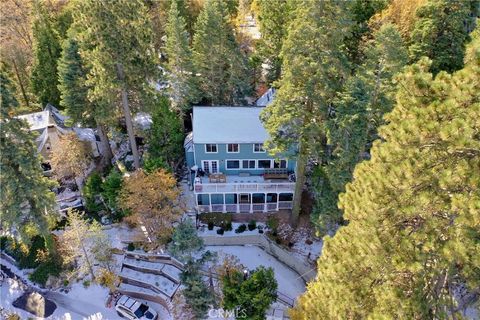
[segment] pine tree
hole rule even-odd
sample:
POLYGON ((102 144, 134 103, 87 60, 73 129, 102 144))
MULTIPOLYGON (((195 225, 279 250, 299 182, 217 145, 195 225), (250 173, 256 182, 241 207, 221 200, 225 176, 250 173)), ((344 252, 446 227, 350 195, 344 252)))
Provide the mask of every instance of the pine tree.
POLYGON ((371 27, 369 24, 369 19, 377 13, 383 11, 389 2, 385 0, 376 0, 372 1, 368 0, 354 0, 352 1, 348 1, 347 10, 349 11, 354 23, 351 34, 345 41, 346 49, 347 52, 353 67, 361 63, 363 57, 361 47, 362 41, 366 38, 371 38, 371 27))
POLYGON ((185 263, 183 272, 180 275, 180 279, 185 287, 181 292, 188 306, 195 315, 195 319, 203 319, 205 318, 210 307, 216 302, 211 290, 207 286, 200 271, 200 269, 204 263, 203 256, 202 259, 196 260, 190 259, 185 263))
POLYGON ((435 74, 442 70, 452 72, 461 69, 463 64, 465 45, 469 39, 468 30, 464 25, 471 19, 472 5, 469 1, 429 0, 425 5, 419 8, 416 12, 418 19, 412 32, 411 37, 410 55, 412 60, 416 61, 423 56, 429 57, 432 61, 432 73, 435 74))
POLYGON ((90 68, 88 76, 87 85, 91 87, 89 95, 93 101, 101 101, 107 103, 110 107, 121 103, 133 156, 135 169, 140 167, 140 160, 135 139, 132 121, 132 106, 135 110, 145 107, 145 104, 151 102, 150 93, 153 89, 150 83, 158 81, 158 66, 156 62, 156 54, 152 45, 152 29, 144 3, 140 0, 102 1, 88 0, 78 2, 74 12, 75 29, 78 33, 78 38, 80 45, 80 53, 84 62, 90 68))
POLYGON ((371 160, 360 163, 355 169, 353 182, 349 184, 339 203, 349 223, 340 229, 334 237, 326 239, 318 266, 318 278, 309 287, 292 314, 292 319, 460 319, 462 310, 471 303, 480 285, 480 257, 478 253, 480 216, 480 140, 478 134, 480 127, 480 40, 478 32, 467 52, 465 67, 452 75, 442 72, 435 77, 430 72, 432 63, 426 58, 411 66, 400 76, 395 108, 386 117, 386 125, 379 129, 380 140, 374 143, 371 160), (466 290, 466 295, 458 293, 466 290))
POLYGON ((272 268, 267 268, 261 266, 254 270, 245 278, 243 272, 237 269, 233 269, 225 272, 221 278, 223 297, 222 306, 227 310, 233 310, 238 309, 239 317, 242 317, 254 320, 260 320, 265 318, 265 314, 269 307, 277 299, 277 282, 274 276, 274 272, 272 268))
POLYGON ((350 181, 356 164, 369 156, 370 147, 373 141, 378 138, 376 129, 384 123, 383 116, 393 108, 396 89, 395 76, 407 62, 408 55, 400 35, 393 24, 386 24, 373 34, 373 38, 366 46, 364 51, 365 59, 364 63, 358 67, 357 73, 347 81, 344 91, 334 104, 336 114, 327 121, 328 143, 331 147, 331 155, 323 165, 316 168, 312 179, 317 193, 315 197, 316 202, 314 222, 322 233, 335 228, 337 224, 342 223, 342 212, 337 208, 338 195, 345 190, 346 183, 350 181))
POLYGON ((169 168, 174 172, 180 164, 184 151, 182 147, 184 138, 181 119, 179 118, 178 114, 170 110, 170 103, 166 97, 162 97, 153 112, 152 119, 152 125, 149 130, 148 141, 148 156, 151 158, 159 158, 166 162, 169 168))
POLYGON ((172 242, 170 243, 168 248, 172 255, 181 260, 181 261, 185 261, 192 258, 192 253, 196 252, 203 248, 203 239, 197 235, 197 231, 195 227, 192 222, 188 220, 184 220, 178 224, 173 233, 172 238, 172 242))
POLYGON ((195 78, 195 72, 193 66, 191 53, 189 45, 189 36, 186 27, 185 19, 181 15, 176 1, 172 1, 171 7, 169 12, 166 29, 166 46, 165 51, 168 59, 167 68, 168 90, 170 98, 172 101, 172 108, 177 111, 182 116, 187 109, 190 103, 196 102, 197 92, 195 78))
POLYGON ((0 106, 0 152, 1 156, 0 179, 0 193, 1 199, 0 203, 1 225, 2 229, 11 233, 25 242, 35 233, 48 234, 50 228, 56 217, 55 206, 55 196, 51 191, 52 183, 49 179, 44 177, 41 167, 41 162, 36 153, 36 148, 34 137, 29 131, 28 124, 22 120, 11 117, 18 104, 11 92, 10 82, 6 74, 2 72, 0 76, 0 91, 1 95, 0 106))
POLYGON ((36 10, 36 18, 33 24, 34 54, 34 62, 31 77, 31 85, 33 90, 42 106, 45 106, 48 102, 58 107, 60 104, 60 94, 58 87, 57 64, 61 54, 61 48, 59 36, 54 27, 54 19, 46 10, 42 5, 37 3, 36 10))
POLYGON ((268 62, 269 66, 267 77, 267 82, 270 83, 280 78, 282 61, 281 57, 279 54, 282 48, 283 43, 287 35, 288 26, 293 17, 294 5, 294 1, 288 0, 273 1, 269 0, 255 0, 252 5, 258 22, 261 39, 257 47, 259 54, 263 60, 268 62))
POLYGON ((276 95, 274 102, 265 109, 262 117, 271 138, 267 144, 272 154, 284 153, 298 147, 297 162, 297 178, 292 216, 292 223, 296 221, 300 212, 300 201, 305 182, 305 170, 308 158, 321 155, 325 147, 325 122, 328 118, 332 100, 334 99, 349 71, 347 57, 343 47, 344 39, 348 36, 350 23, 345 7, 345 3, 341 1, 326 1, 318 2, 306 0, 298 4, 294 19, 291 24, 281 54, 283 60, 282 77, 278 82, 280 87, 276 95))
POLYGON ((207 0, 195 26, 195 34, 193 40, 193 59, 196 71, 199 73, 199 87, 202 97, 213 105, 222 105, 220 104, 235 105, 242 104, 245 97, 250 91, 248 77, 247 62, 235 41, 235 39, 232 28, 228 20, 227 10, 223 2, 214 0, 207 0))
POLYGON ((102 155, 106 164, 110 163, 113 156, 109 141, 106 132, 106 123, 113 117, 110 108, 102 101, 89 99, 88 93, 91 89, 87 84, 87 80, 88 70, 79 53, 80 48, 74 30, 70 29, 67 36, 62 45, 62 54, 58 64, 58 70, 60 98, 60 105, 65 108, 66 113, 74 124, 78 123, 85 126, 96 126, 102 144, 103 150, 102 155))

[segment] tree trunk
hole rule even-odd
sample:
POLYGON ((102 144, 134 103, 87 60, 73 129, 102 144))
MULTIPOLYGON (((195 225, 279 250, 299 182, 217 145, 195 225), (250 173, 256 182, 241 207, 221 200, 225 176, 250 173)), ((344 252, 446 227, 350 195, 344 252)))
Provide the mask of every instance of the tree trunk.
POLYGON ((299 152, 297 160, 296 169, 296 177, 295 192, 293 202, 293 206, 291 218, 291 223, 293 227, 296 227, 301 209, 301 202, 303 190, 306 181, 306 177, 305 172, 308 158, 305 146, 304 147, 305 142, 300 138, 299 152))
POLYGON ((95 275, 93 268, 91 261, 90 263, 89 255, 85 247, 82 242, 81 246, 82 248, 82 250, 84 254, 85 261, 88 267, 90 273, 92 277, 92 281, 95 281, 96 278, 95 275))
POLYGON ((30 109, 30 106, 28 97, 26 93, 25 88, 16 63, 15 58, 13 58, 12 61, 16 76, 18 80, 18 84, 19 84, 22 95, 27 108, 30 109))
POLYGON ((134 161, 134 168, 137 169, 140 167, 140 162, 139 155, 135 138, 131 113, 128 102, 127 89, 126 82, 124 77, 123 66, 118 63, 116 64, 117 70, 117 75, 120 81, 122 81, 122 86, 121 91, 123 111, 126 123, 127 129, 128 134, 131 146, 132 153, 134 161))
POLYGON ((106 135, 105 125, 101 124, 97 124, 97 129, 100 139, 102 146, 102 156, 104 164, 108 166, 109 165, 111 164, 113 158, 113 154, 108 138, 107 133, 106 135))

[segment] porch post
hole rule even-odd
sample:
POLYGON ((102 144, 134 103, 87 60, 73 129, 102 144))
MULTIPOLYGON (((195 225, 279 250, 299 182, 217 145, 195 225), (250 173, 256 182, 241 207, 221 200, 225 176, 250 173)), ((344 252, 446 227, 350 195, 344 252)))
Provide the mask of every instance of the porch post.
POLYGON ((227 194, 223 193, 222 196, 223 194, 223 213, 227 213, 226 206, 225 195, 227 194))
POLYGON ((277 198, 276 207, 276 211, 280 210, 279 209, 279 194, 277 191, 277 198))
POLYGON ((236 195, 236 213, 240 213, 240 205, 239 203, 240 195, 238 192, 236 195))
POLYGON ((250 197, 249 196, 250 200, 249 198, 250 202, 249 204, 250 206, 250 213, 253 213, 253 194, 251 193, 249 193, 250 197))
POLYGON ((212 212, 211 193, 209 193, 209 205, 210 211, 208 212, 212 212))
POLYGON ((266 213, 268 212, 267 203, 267 193, 264 193, 264 208, 263 212, 266 213))

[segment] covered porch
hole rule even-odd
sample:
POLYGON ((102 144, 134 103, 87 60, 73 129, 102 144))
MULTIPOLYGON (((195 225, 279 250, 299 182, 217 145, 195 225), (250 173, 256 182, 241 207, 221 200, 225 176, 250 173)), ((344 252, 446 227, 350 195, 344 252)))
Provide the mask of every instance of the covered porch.
POLYGON ((292 209, 293 201, 293 192, 242 192, 240 193, 200 193, 196 194, 196 200, 197 208, 200 213, 209 212, 236 213, 272 212, 284 209, 292 209))

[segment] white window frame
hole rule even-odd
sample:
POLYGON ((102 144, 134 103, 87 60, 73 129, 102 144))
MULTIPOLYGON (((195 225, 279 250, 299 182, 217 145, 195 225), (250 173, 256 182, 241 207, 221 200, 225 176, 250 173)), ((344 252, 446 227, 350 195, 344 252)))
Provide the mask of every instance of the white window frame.
POLYGON ((240 144, 236 143, 227 143, 226 146, 226 152, 229 153, 240 153, 240 144), (236 145, 237 147, 237 151, 229 151, 229 146, 231 145, 236 145))
POLYGON ((225 169, 228 170, 241 170, 242 168, 242 160, 236 159, 225 159, 225 169), (239 161, 239 167, 237 168, 228 168, 228 164, 227 166, 228 161, 239 161))
POLYGON ((205 144, 205 153, 211 154, 215 154, 218 153, 218 144, 214 144, 208 143, 209 144, 205 144), (215 145, 216 147, 215 146, 216 151, 212 152, 214 151, 207 151, 207 145, 215 145))
POLYGON ((257 169, 272 169, 273 167, 273 160, 271 159, 257 159, 256 165, 257 169), (260 167, 259 165, 259 161, 270 161, 270 165, 269 168, 260 167))
POLYGON ((254 143, 253 146, 253 153, 264 153, 267 151, 264 148, 264 144, 262 143, 254 143), (264 150, 262 151, 255 151, 255 146, 257 145, 261 145, 261 148, 264 150))
POLYGON ((242 169, 253 170, 257 169, 257 163, 255 159, 242 159, 241 162, 241 167, 242 169), (252 168, 248 167, 244 167, 243 164, 244 161, 248 161, 250 164, 250 161, 253 161, 254 163, 254 167, 252 168))
POLYGON ((219 160, 202 160, 202 170, 206 171, 205 170, 205 162, 209 163, 208 164, 208 174, 217 173, 221 172, 220 171, 219 162, 219 160), (212 163, 215 162, 216 162, 217 166, 217 171, 215 172, 211 172, 213 171, 212 168, 213 168, 212 163))

